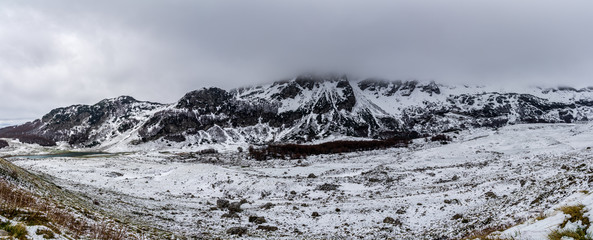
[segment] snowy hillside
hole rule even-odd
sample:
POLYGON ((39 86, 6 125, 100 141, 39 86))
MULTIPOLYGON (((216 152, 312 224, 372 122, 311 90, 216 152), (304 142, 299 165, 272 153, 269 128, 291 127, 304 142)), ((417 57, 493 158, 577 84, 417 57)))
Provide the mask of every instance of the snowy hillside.
MULTIPOLYGON (((11 158, 13 163, 26 169, 54 176, 57 184, 66 189, 83 193, 99 202, 106 211, 116 213, 122 218, 143 222, 190 237, 201 238, 234 238, 267 239, 357 238, 366 239, 455 239, 483 233, 493 229, 505 231, 517 239, 541 239, 557 229, 568 216, 557 211, 558 206, 585 204, 590 211, 590 191, 593 178, 593 125, 588 124, 521 124, 494 129, 482 128, 446 133, 454 139, 449 145, 417 139, 410 147, 342 154, 311 156, 306 159, 257 161, 246 158, 244 154, 236 153, 213 154, 152 152, 82 158, 49 158, 45 159, 11 158), (544 218, 540 225, 528 225, 537 221, 531 219, 544 218), (521 232, 525 238, 517 238, 516 232, 521 232)), ((8 148, 3 150, 7 154, 19 148, 8 148)))
POLYGON ((208 145, 226 146, 226 149, 273 143, 323 141, 327 139, 354 138, 386 138, 395 136, 420 137, 478 127, 496 128, 510 124, 527 123, 568 123, 586 121, 593 118, 593 89, 589 88, 579 90, 568 88, 547 89, 533 88, 511 91, 484 87, 450 86, 412 81, 392 81, 373 79, 351 81, 345 76, 321 76, 305 75, 289 80, 271 84, 227 91, 215 87, 189 92, 174 104, 161 104, 138 101, 130 97, 122 97, 104 100, 92 106, 78 105, 53 110, 41 119, 20 126, 0 129, 0 137, 22 136, 21 140, 49 145, 62 141, 76 147, 92 147, 109 150, 176 149, 198 149, 208 145))

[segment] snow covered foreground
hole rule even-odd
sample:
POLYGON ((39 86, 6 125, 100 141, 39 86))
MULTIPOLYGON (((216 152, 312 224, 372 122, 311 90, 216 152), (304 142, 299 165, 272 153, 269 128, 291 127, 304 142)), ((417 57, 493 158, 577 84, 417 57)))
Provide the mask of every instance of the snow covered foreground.
POLYGON ((163 152, 135 153, 107 157, 30 159, 12 158, 12 162, 24 168, 52 176, 57 184, 67 189, 81 192, 96 201, 108 211, 130 221, 157 226, 190 238, 237 237, 226 232, 231 227, 246 227, 243 238, 344 238, 443 239, 460 238, 487 228, 499 228, 506 225, 516 226, 502 233, 520 239, 541 239, 562 222, 565 216, 554 209, 561 205, 579 202, 593 210, 593 197, 580 191, 590 190, 593 179, 593 124, 532 124, 508 126, 497 130, 477 129, 456 134, 453 142, 445 145, 417 140, 410 148, 310 157, 305 160, 272 160, 264 162, 249 160, 241 153, 210 154, 190 156, 163 152), (244 198, 248 202, 241 205, 242 211, 233 215, 215 204, 221 199, 237 202, 244 198), (550 216, 541 221, 529 220, 522 225, 515 225, 542 214, 550 216), (264 217, 265 223, 250 222, 249 216, 264 217), (276 228, 257 228, 263 225, 276 228))

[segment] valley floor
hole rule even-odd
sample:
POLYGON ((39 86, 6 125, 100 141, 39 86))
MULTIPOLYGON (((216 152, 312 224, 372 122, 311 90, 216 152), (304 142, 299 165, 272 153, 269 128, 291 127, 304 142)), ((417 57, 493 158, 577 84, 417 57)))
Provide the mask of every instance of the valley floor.
MULTIPOLYGON (((449 239, 460 238, 487 228, 494 229, 515 225, 543 213, 569 197, 591 189, 593 178, 593 124, 533 124, 509 126, 497 130, 477 129, 456 134, 452 143, 448 144, 418 140, 408 148, 310 157, 302 160, 271 160, 262 162, 251 160, 241 153, 191 155, 162 152, 137 153, 83 158, 57 158, 33 159, 14 157, 9 159, 16 165, 51 177, 55 183, 64 188, 82 193, 116 216, 142 224, 158 227, 188 238, 238 237, 242 230, 232 227, 246 227, 242 237, 271 239, 316 238, 338 238, 449 239), (222 204, 221 199, 236 202, 246 200, 241 206, 242 211, 232 214, 222 204), (256 220, 250 216, 264 217, 265 223, 256 220)), ((536 236, 542 236, 554 226, 549 226, 536 236)))

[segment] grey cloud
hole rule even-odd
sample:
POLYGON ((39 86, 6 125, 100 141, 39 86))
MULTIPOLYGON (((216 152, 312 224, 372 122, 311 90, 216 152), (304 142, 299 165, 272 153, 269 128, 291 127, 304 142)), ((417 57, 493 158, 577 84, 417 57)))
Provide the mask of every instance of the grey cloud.
POLYGON ((455 0, 451 1, 312 1, 278 1, 266 0, 244 1, 38 1, 0 1, 0 89, 0 118, 37 117, 54 107, 78 103, 93 103, 103 98, 126 95, 150 101, 173 102, 188 91, 207 86, 230 88, 267 82, 292 76, 304 71, 343 72, 363 77, 374 76, 387 78, 432 80, 445 83, 492 83, 510 85, 572 85, 576 87, 591 85, 593 57, 593 13, 593 2, 581 0, 566 1, 536 0, 512 1, 508 0, 490 1, 455 0))

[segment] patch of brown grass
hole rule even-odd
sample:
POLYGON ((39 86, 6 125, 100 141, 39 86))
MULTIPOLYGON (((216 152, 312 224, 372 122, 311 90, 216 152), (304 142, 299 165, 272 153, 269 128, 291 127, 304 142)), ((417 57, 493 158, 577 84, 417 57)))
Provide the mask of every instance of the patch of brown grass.
POLYGON ((542 212, 538 214, 535 218, 536 222, 537 221, 543 220, 547 218, 547 214, 546 216, 545 213, 542 212))
POLYGON ((493 233, 499 231, 503 231, 517 224, 505 224, 507 225, 502 225, 494 227, 490 227, 475 231, 460 239, 461 240, 470 240, 474 239, 489 240, 512 240, 515 238, 509 237, 508 238, 497 236, 489 236, 493 233))
POLYGON ((0 225, 0 229, 2 229, 9 233, 11 237, 20 240, 27 240, 27 237, 28 233, 27 228, 23 225, 21 224, 11 225, 10 222, 1 222, 0 225))
POLYGON ((52 230, 46 229, 37 229, 36 234, 39 235, 43 236, 43 238, 47 239, 51 239, 55 238, 55 234, 52 230))
POLYGON ((19 221, 29 225, 42 225, 50 228, 53 232, 60 233, 60 228, 64 229, 77 238, 89 236, 95 239, 114 240, 135 238, 133 235, 128 233, 127 229, 115 224, 106 221, 100 224, 91 223, 86 219, 78 217, 67 208, 53 201, 42 198, 11 183, 3 179, 0 179, 0 215, 10 219, 19 217, 19 221))
POLYGON ((551 240, 560 240, 566 237, 576 240, 593 240, 591 236, 586 233, 586 229, 580 228, 578 228, 574 230, 554 230, 548 235, 548 239, 551 240))
POLYGON ((590 222, 589 218, 584 216, 585 210, 585 206, 581 204, 573 206, 564 206, 557 209, 561 211, 565 214, 571 216, 567 219, 565 219, 562 224, 561 222, 560 228, 564 228, 568 222, 574 222, 581 221, 582 224, 586 226, 590 226, 590 222))

